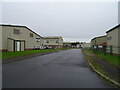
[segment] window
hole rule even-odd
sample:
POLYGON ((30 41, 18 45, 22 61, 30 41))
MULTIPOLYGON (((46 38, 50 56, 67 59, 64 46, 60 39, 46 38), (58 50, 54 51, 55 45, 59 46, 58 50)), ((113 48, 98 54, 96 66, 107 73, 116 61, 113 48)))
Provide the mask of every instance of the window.
POLYGON ((40 40, 40 38, 36 38, 36 40, 40 40))
POLYGON ((56 43, 59 43, 59 40, 56 40, 56 43))
POLYGON ((20 30, 16 29, 14 29, 14 34, 20 34, 20 30))
POLYGON ((34 36, 33 33, 30 33, 30 37, 33 37, 34 36))
POLYGON ((46 42, 47 43, 49 43, 48 39, 46 42))

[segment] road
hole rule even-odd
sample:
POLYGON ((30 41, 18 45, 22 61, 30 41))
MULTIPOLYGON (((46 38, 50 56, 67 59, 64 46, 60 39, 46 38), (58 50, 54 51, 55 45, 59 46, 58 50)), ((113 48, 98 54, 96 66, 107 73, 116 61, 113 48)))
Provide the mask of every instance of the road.
POLYGON ((48 54, 43 56, 40 56, 28 59, 15 62, 11 63, 4 64, 3 67, 3 88, 109 88, 110 86, 94 72, 91 70, 80 49, 72 49, 70 50, 66 50, 55 53, 48 54))

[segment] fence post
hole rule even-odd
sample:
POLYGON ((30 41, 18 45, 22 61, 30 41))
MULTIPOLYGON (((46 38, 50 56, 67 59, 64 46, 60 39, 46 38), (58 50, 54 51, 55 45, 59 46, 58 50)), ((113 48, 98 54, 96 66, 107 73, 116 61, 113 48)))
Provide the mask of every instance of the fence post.
POLYGON ((94 46, 95 54, 97 52, 97 48, 96 45, 94 46))
POLYGON ((103 52, 105 56, 106 54, 106 46, 103 46, 103 52))
POLYGON ((93 45, 92 49, 95 54, 95 46, 93 45))
POLYGON ((112 54, 113 50, 112 44, 110 47, 110 54, 112 54))
POLYGON ((98 54, 99 50, 98 45, 96 45, 96 54, 98 54))

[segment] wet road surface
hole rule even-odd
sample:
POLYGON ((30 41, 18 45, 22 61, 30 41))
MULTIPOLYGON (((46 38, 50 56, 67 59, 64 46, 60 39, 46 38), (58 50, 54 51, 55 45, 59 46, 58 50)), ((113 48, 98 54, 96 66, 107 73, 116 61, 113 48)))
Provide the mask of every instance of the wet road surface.
POLYGON ((6 64, 3 65, 3 88, 107 88, 111 87, 94 72, 90 69, 88 64, 83 55, 80 49, 72 49, 70 50, 60 51, 60 52, 48 54, 49 55, 40 56, 28 59, 15 62, 6 64))

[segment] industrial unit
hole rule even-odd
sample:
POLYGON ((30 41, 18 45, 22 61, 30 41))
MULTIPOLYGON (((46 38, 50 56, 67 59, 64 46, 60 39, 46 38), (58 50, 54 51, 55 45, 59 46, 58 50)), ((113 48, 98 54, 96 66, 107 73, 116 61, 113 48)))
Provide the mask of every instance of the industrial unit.
POLYGON ((0 38, 1 39, 0 41, 2 41, 2 44, 0 46, 0 50, 3 51, 19 51, 30 50, 37 49, 41 49, 42 45, 43 47, 42 41, 42 37, 27 27, 25 26, 9 25, 0 25, 0 31, 2 34, 2 38, 0 38))
POLYGON ((105 49, 104 50, 108 53, 119 55, 120 55, 120 39, 119 41, 120 37, 120 24, 116 26, 106 32, 107 34, 108 35, 93 38, 91 41, 91 47, 96 48, 96 46, 100 47, 98 46, 104 46, 105 49))
POLYGON ((91 47, 98 46, 105 46, 107 41, 107 36, 105 35, 106 36, 101 36, 93 38, 90 43, 91 43, 91 47))
POLYGON ((80 42, 63 42, 63 46, 66 48, 81 48, 81 46, 80 42))
POLYGON ((63 48, 63 38, 61 37, 43 37, 43 45, 48 48, 51 48, 56 49, 63 48))
POLYGON ((71 42, 63 42, 63 47, 67 48, 71 48, 72 47, 71 42))
POLYGON ((81 48, 88 48, 88 50, 91 46, 90 43, 82 42, 81 43, 81 48))
POLYGON ((70 48, 90 48, 90 46, 91 48, 90 43, 82 42, 63 42, 63 47, 70 48))
POLYGON ((108 49, 112 49, 112 53, 117 54, 119 54, 120 56, 120 24, 111 29, 106 32, 107 34, 107 52, 110 52, 110 50, 108 49), (111 47, 112 48, 110 48, 110 47, 111 47))

